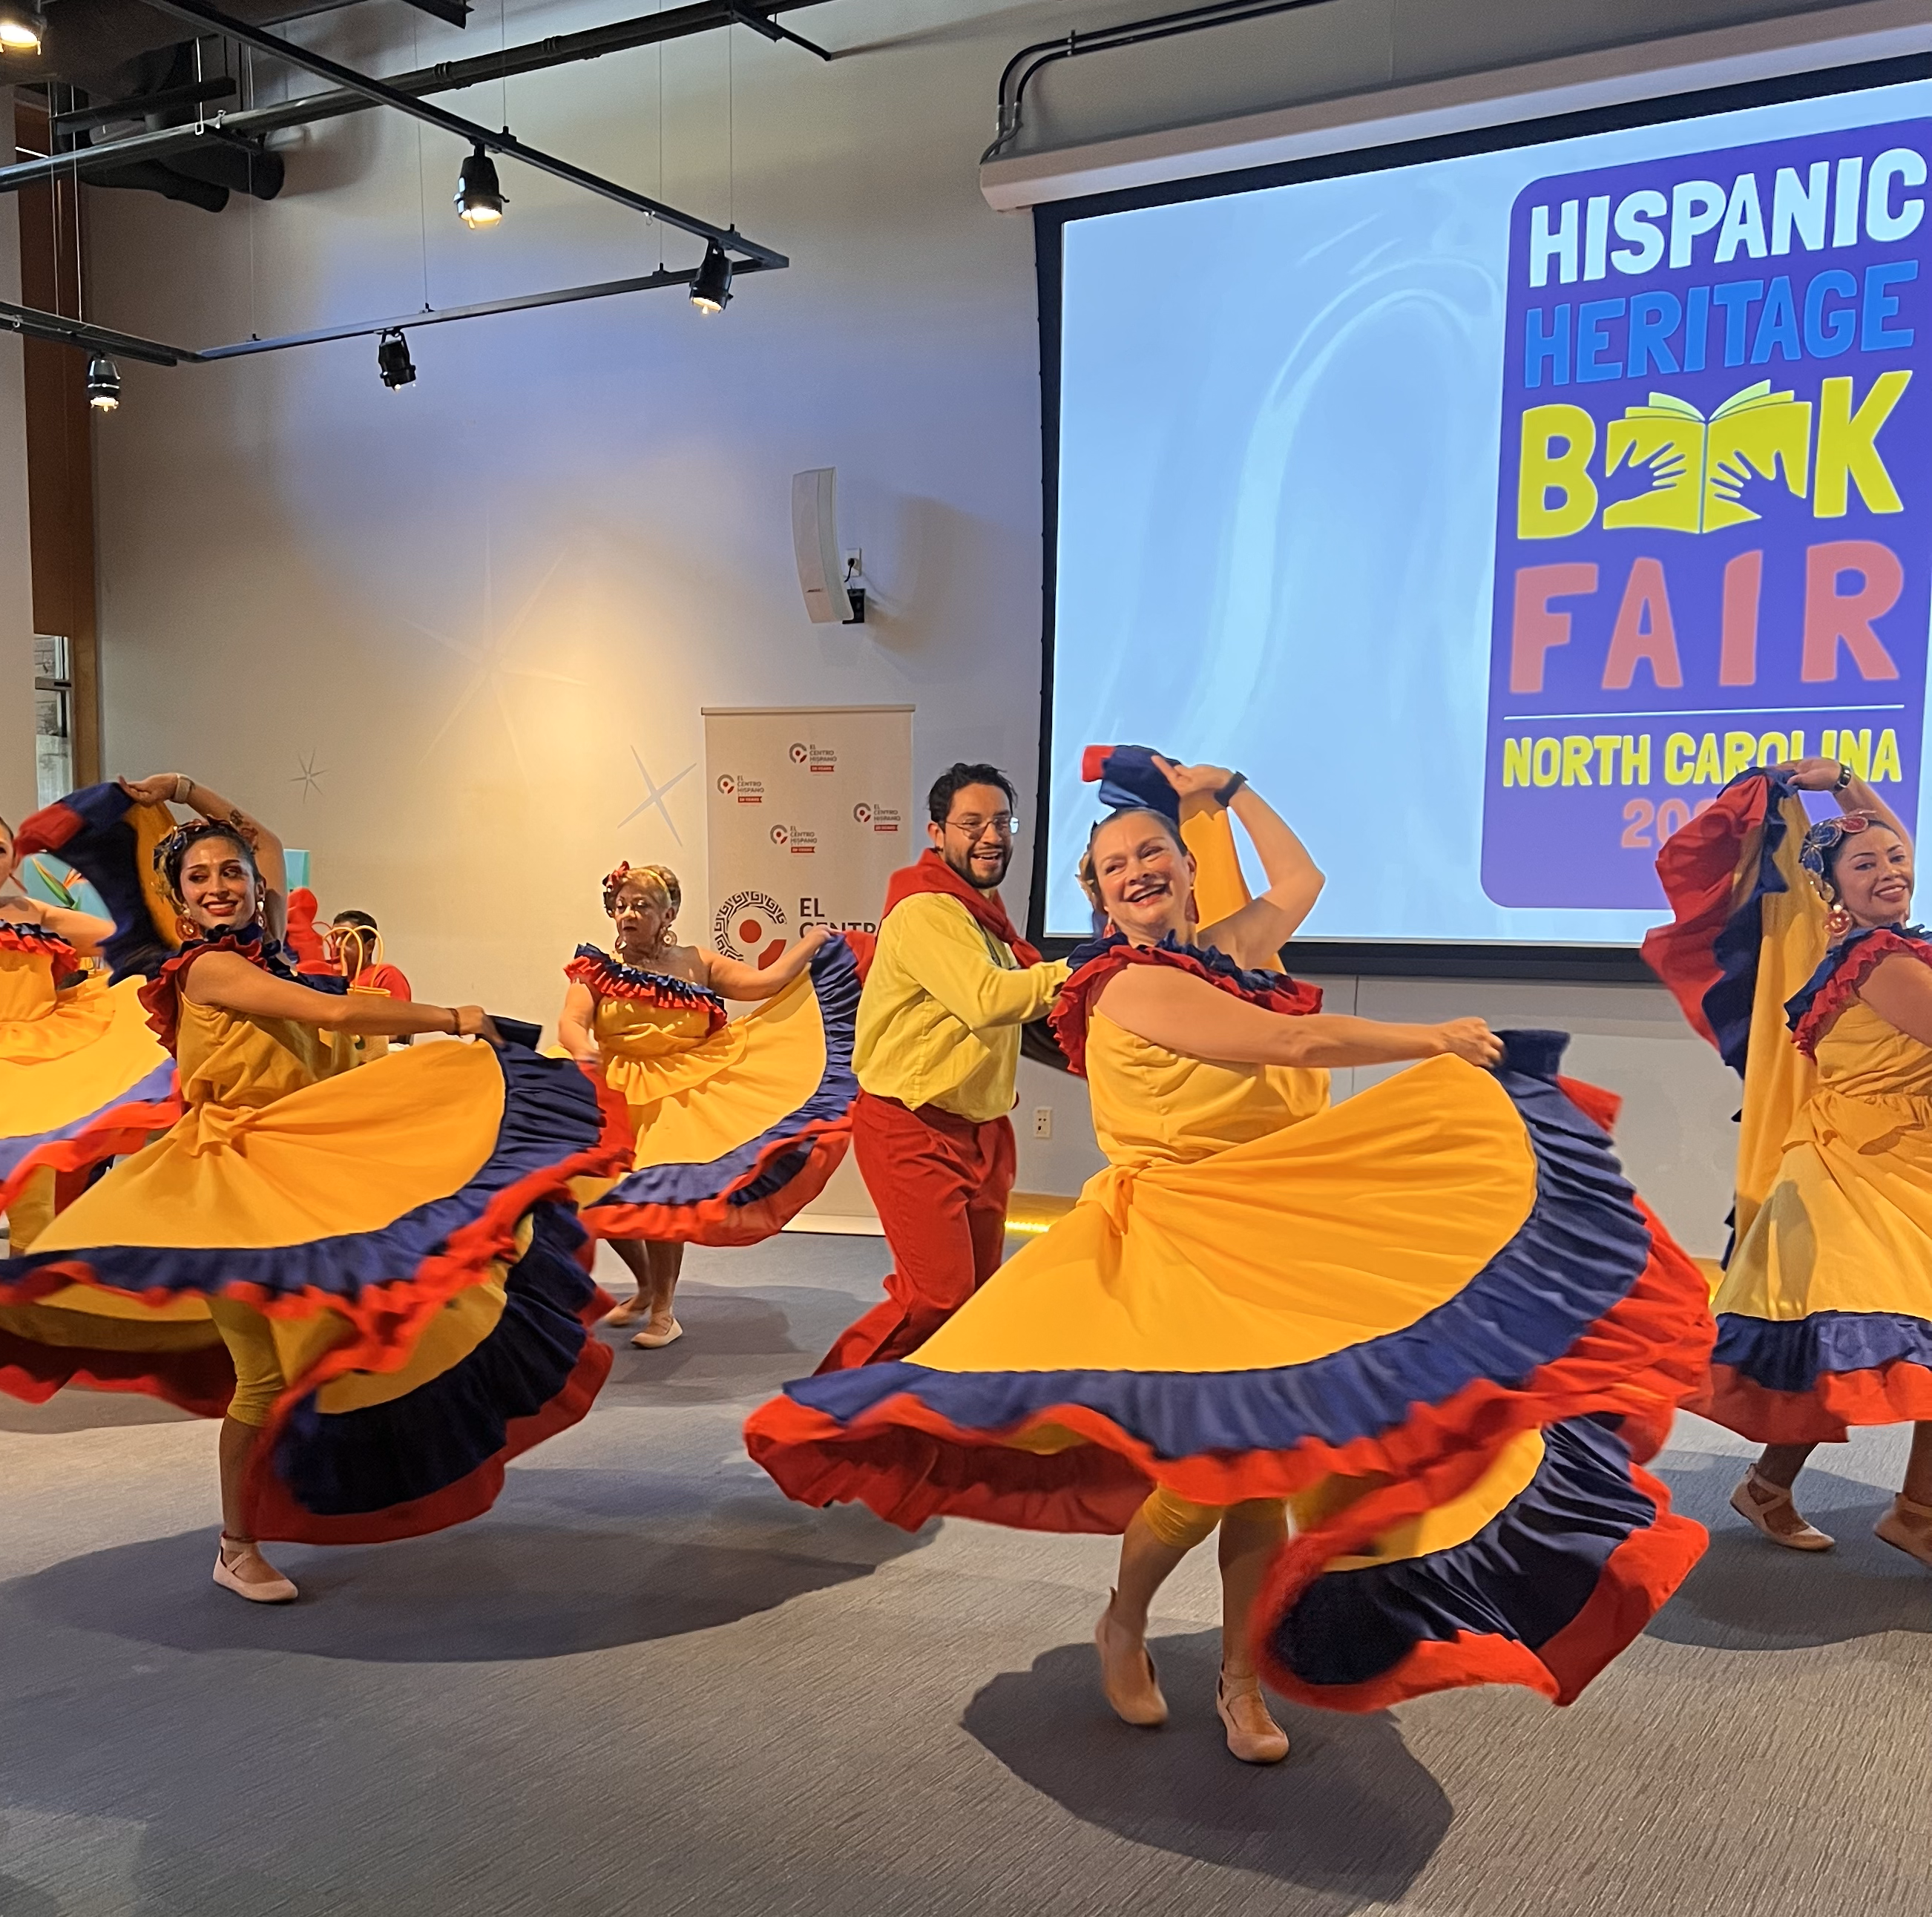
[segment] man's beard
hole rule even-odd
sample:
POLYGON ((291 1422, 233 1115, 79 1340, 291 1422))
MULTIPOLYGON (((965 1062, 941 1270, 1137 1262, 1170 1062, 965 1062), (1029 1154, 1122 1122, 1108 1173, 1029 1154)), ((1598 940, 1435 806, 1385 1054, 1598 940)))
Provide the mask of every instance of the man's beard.
POLYGON ((1001 848, 998 872, 990 878, 982 878, 973 867, 970 854, 963 858, 956 858, 948 851, 942 850, 941 857, 951 869, 971 886, 982 890, 994 890, 1003 882, 1012 860, 1012 849, 1010 845, 1001 848))

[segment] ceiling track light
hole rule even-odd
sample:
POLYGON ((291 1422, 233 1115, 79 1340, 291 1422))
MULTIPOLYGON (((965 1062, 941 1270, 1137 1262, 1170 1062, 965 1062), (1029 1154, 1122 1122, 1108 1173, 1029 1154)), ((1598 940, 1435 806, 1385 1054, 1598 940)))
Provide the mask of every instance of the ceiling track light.
POLYGON ((715 238, 708 242, 704 256, 691 284, 690 302, 702 313, 712 315, 722 312, 731 297, 730 286, 734 269, 731 260, 719 243, 715 238))
POLYGON ((472 230, 494 226, 503 218, 506 203, 494 162, 479 140, 460 166, 454 204, 463 224, 472 230))
POLYGON ((41 46, 46 27, 41 0, 0 0, 0 52, 38 52, 41 46))
POLYGON ((415 382, 417 376, 402 329, 396 328, 385 332, 380 337, 377 354, 379 374, 385 387, 394 392, 415 382))
POLYGON ((86 370, 85 386, 89 406, 97 411, 105 412, 117 410, 120 403, 122 379, 113 359, 104 355, 98 355, 91 359, 86 370))

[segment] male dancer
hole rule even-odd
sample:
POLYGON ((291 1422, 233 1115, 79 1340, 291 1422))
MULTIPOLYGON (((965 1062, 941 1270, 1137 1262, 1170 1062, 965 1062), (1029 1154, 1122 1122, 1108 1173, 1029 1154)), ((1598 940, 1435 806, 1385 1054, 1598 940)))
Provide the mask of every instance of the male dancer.
POLYGON ((842 1334, 819 1369, 827 1371, 902 1358, 922 1343, 990 1276, 1000 1262, 1016 1153, 1011 1123, 1021 1024, 1045 1015, 1069 972, 1064 962, 1044 963, 1012 926, 998 892, 1012 855, 1014 788, 992 764, 956 763, 940 776, 928 794, 930 850, 893 876, 857 1016, 854 1066, 861 1088, 853 1116, 855 1156, 894 1255, 886 1299, 842 1334))

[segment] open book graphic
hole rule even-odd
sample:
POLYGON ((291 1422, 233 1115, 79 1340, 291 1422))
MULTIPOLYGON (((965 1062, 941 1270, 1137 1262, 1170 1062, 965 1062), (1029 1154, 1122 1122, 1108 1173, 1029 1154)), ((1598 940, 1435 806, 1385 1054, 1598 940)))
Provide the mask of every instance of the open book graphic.
POLYGON ((1789 392, 1773 392, 1764 380, 1724 400, 1707 420, 1694 405, 1676 396, 1653 391, 1646 405, 1631 406, 1607 426, 1605 472, 1608 478, 1628 460, 1631 469, 1648 465, 1653 484, 1650 492, 1607 506, 1602 518, 1605 528, 1655 528, 1696 533, 1740 524, 1760 517, 1739 500, 1740 490, 1751 472, 1772 479, 1781 460, 1785 484, 1794 496, 1804 497, 1808 484, 1812 406, 1789 392))

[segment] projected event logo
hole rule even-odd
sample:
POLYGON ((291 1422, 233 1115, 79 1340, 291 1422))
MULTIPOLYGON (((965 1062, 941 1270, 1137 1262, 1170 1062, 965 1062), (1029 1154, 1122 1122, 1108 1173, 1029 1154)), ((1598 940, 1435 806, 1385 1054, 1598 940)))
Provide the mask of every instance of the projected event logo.
POLYGON ((1492 902, 1514 907, 1647 908, 1662 903, 1652 865, 1658 845, 1744 767, 1816 754, 1845 758, 1909 819, 1916 808, 1932 582, 1932 272, 1926 186, 1932 122, 1916 120, 1546 178, 1526 187, 1512 208, 1484 831, 1483 886, 1492 902))

